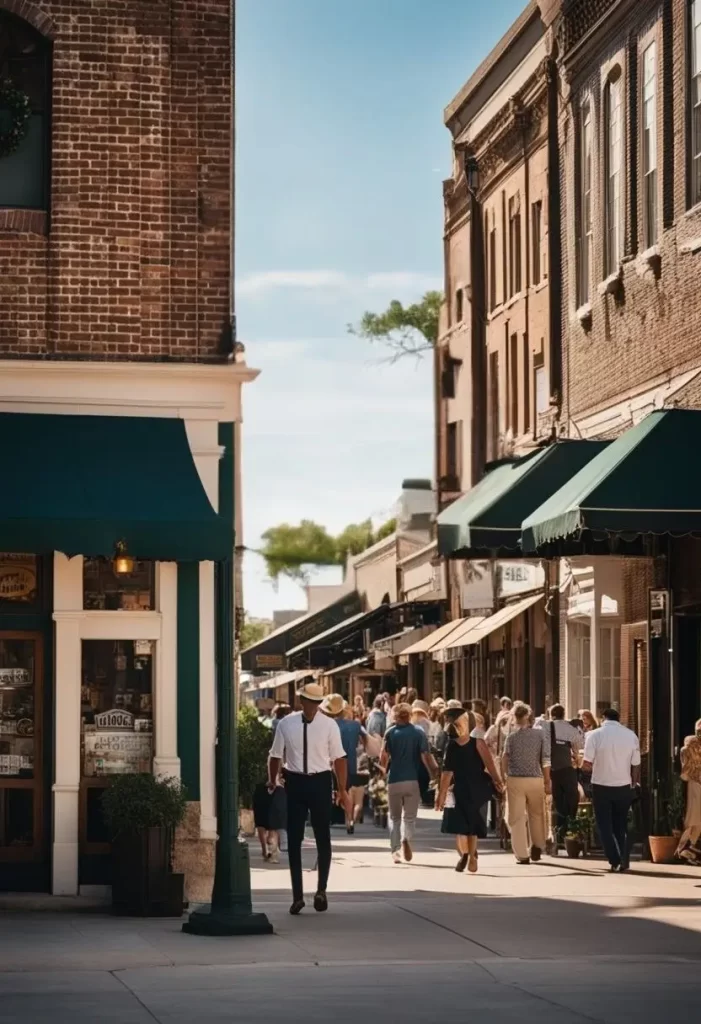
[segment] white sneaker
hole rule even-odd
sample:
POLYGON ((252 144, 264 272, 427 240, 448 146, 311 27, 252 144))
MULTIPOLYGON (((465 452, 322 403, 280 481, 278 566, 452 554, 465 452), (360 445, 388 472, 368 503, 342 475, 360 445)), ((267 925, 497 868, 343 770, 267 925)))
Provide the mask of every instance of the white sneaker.
POLYGON ((280 862, 279 849, 277 843, 273 841, 269 846, 269 861, 274 864, 279 864, 280 862))
POLYGON ((392 857, 394 864, 401 864, 402 860, 401 855, 399 851, 395 851, 392 853, 392 857))

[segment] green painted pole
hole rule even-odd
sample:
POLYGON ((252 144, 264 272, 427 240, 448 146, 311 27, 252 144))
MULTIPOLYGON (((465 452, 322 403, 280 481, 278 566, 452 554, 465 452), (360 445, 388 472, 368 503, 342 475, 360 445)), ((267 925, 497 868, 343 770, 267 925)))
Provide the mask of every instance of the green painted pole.
MULTIPOLYGON (((234 660, 234 583, 233 558, 229 558, 215 566, 217 707, 218 719, 216 763, 217 821, 218 836, 215 854, 215 873, 211 906, 191 913, 182 930, 196 935, 219 936, 271 934, 273 929, 266 915, 252 911, 249 852, 247 843, 239 837, 238 806, 238 762, 234 660)), ((234 483, 233 424, 219 424, 219 442, 226 449, 220 465, 220 514, 230 516, 234 524, 234 483)))

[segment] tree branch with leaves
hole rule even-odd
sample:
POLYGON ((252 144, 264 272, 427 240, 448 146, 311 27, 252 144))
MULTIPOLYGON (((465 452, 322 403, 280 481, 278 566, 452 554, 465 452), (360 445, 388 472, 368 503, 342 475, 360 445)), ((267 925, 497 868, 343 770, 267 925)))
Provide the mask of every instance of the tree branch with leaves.
POLYGON ((432 351, 438 340, 440 311, 444 296, 438 291, 428 291, 419 302, 406 306, 397 300, 392 300, 386 310, 381 313, 365 312, 357 325, 348 324, 348 332, 371 342, 380 342, 390 350, 389 362, 395 362, 408 355, 420 358, 425 352, 432 351))
POLYGON ((396 529, 396 519, 391 519, 382 525, 376 532, 373 527, 369 519, 358 524, 350 524, 337 537, 330 534, 325 527, 310 520, 304 520, 296 526, 284 523, 269 529, 262 535, 263 545, 259 552, 265 560, 269 577, 275 582, 285 577, 301 585, 308 585, 312 569, 327 566, 344 566, 349 556, 360 554, 378 541, 392 534, 396 529))

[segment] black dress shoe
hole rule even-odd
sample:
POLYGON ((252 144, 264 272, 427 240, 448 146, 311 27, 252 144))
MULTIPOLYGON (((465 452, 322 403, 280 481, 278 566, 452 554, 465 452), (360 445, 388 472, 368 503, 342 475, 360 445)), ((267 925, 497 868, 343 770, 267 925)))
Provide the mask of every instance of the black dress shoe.
POLYGON ((621 865, 619 864, 611 864, 608 870, 611 873, 617 873, 621 867, 621 865))
POLYGON ((461 873, 465 871, 468 861, 469 857, 468 853, 461 856, 455 869, 456 871, 461 873))
POLYGON ((532 845, 530 853, 532 862, 536 862, 540 861, 542 852, 540 848, 532 845))
POLYGON ((325 912, 328 908, 328 901, 326 893, 320 891, 316 893, 314 900, 314 909, 318 912, 325 912))
POLYGON ((293 902, 290 908, 289 913, 293 916, 299 915, 306 905, 304 899, 298 899, 293 902))
POLYGON ((517 859, 517 863, 520 865, 529 865, 530 863, 530 858, 524 858, 522 859, 517 859))

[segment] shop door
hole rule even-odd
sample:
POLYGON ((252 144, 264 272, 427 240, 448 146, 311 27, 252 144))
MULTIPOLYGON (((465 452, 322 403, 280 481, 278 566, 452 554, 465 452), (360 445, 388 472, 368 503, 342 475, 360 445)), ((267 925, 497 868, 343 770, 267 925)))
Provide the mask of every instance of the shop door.
POLYGON ((675 745, 679 748, 686 736, 693 734, 695 722, 701 714, 701 618, 697 616, 680 615, 675 617, 676 631, 676 662, 678 697, 677 727, 675 739, 675 745))
POLYGON ((17 631, 0 631, 0 889, 20 891, 46 891, 49 887, 48 838, 45 817, 47 798, 44 771, 43 735, 44 731, 44 676, 43 637, 41 633, 17 631))

